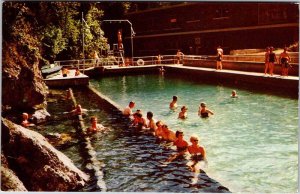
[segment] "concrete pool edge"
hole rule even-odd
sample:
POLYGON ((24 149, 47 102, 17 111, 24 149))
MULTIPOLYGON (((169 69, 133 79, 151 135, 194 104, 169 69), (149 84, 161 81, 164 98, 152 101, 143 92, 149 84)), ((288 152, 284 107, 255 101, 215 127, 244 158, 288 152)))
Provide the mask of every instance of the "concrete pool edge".
POLYGON ((95 79, 100 78, 104 76, 121 76, 125 75, 146 74, 154 74, 159 72, 158 67, 164 66, 166 71, 165 75, 173 74, 183 76, 201 81, 208 82, 213 82, 216 84, 220 84, 229 85, 235 87, 245 87, 251 90, 265 91, 265 92, 277 94, 288 94, 294 98, 298 98, 299 82, 299 76, 293 76, 283 77, 279 75, 269 76, 265 76, 264 73, 250 72, 222 69, 224 70, 218 70, 211 68, 195 67, 175 64, 167 65, 163 64, 161 65, 133 66, 124 67, 106 66, 96 68, 90 72, 86 72, 90 77, 95 79))

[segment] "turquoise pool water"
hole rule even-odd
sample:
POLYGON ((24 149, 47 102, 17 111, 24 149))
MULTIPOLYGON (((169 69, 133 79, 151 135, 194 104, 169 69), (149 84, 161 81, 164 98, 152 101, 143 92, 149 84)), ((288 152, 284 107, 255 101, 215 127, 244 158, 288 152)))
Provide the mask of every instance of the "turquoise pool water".
MULTIPOLYGON (((172 76, 146 75, 136 76, 107 77, 91 81, 91 85, 109 97, 123 107, 127 106, 129 101, 133 100, 137 103, 135 109, 142 109, 143 112, 152 111, 156 120, 163 120, 172 130, 183 129, 186 140, 194 133, 200 136, 202 145, 206 148, 209 165, 205 170, 208 175, 227 187, 233 192, 297 192, 298 158, 298 100, 253 92, 236 88, 225 87, 218 85, 209 85, 172 76), (178 105, 184 105, 188 107, 188 118, 184 121, 176 119, 180 110, 170 111, 168 107, 173 95, 179 96, 178 105), (214 111, 215 115, 207 119, 199 118, 197 114, 199 103, 205 100, 208 108, 214 111), (237 90, 239 98, 235 99, 230 98, 232 88, 237 90)), ((156 152, 150 148, 149 153, 156 152)), ((114 150, 112 154, 117 154, 114 150)))

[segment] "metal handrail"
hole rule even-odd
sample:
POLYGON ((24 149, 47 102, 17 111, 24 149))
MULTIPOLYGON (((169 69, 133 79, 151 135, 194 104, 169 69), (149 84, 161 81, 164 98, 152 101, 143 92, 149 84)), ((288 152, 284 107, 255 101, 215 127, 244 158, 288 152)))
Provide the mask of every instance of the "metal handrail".
MULTIPOLYGON (((118 66, 123 63, 120 57, 116 57, 110 56, 112 57, 102 57, 98 59, 88 59, 72 60, 54 61, 55 64, 65 67, 72 68, 77 68, 85 70, 89 68, 92 68, 104 66, 118 66)), ((177 64, 177 55, 161 55, 161 60, 159 63, 157 56, 144 56, 129 58, 125 58, 125 66, 158 65, 162 64, 164 65, 177 64), (138 63, 137 60, 142 60, 142 63, 138 63)), ((224 61, 237 61, 239 59, 238 61, 262 62, 264 62, 264 56, 249 56, 233 55, 235 56, 229 55, 224 55, 224 61)), ((210 60, 212 61, 216 59, 216 55, 184 55, 181 59, 183 62, 188 60, 189 61, 210 60)))

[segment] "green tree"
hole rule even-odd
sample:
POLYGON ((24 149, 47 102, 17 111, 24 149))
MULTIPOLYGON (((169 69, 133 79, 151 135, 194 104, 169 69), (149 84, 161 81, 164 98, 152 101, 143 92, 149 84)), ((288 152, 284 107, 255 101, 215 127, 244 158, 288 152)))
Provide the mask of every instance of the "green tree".
POLYGON ((96 51, 101 54, 102 50, 106 50, 108 49, 107 44, 107 38, 104 37, 104 33, 102 29, 101 28, 101 17, 102 19, 104 13, 103 11, 98 9, 96 6, 92 5, 85 16, 85 22, 83 22, 83 29, 85 39, 85 43, 84 47, 85 51, 86 52, 88 57, 92 57, 92 52, 96 51))

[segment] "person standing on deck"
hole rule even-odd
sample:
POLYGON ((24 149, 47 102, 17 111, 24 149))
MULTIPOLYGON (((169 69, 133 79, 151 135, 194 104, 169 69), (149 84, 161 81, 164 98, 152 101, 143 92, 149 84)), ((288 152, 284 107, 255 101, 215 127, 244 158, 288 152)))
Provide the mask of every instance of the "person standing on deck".
POLYGON ((283 52, 280 55, 279 60, 282 66, 282 70, 281 75, 284 76, 288 76, 288 70, 290 66, 289 61, 290 63, 290 57, 288 53, 287 52, 287 48, 285 47, 283 52))
POLYGON ((118 42, 118 48, 119 50, 123 50, 122 38, 122 34, 120 29, 119 28, 117 36, 118 42))
POLYGON ((177 64, 179 64, 184 55, 180 50, 178 50, 176 56, 177 60, 177 64))
POLYGON ((94 51, 94 56, 92 57, 96 60, 95 61, 96 66, 98 66, 99 58, 97 51, 94 51))
POLYGON ((219 47, 218 45, 217 52, 217 65, 216 70, 222 70, 222 62, 223 54, 223 50, 220 45, 219 47))
POLYGON ((161 64, 162 60, 163 57, 159 54, 156 58, 157 58, 157 64, 161 64))
POLYGON ((270 47, 269 60, 269 72, 270 76, 273 76, 274 66, 275 62, 277 62, 277 59, 275 54, 274 51, 273 53, 274 49, 273 47, 270 47))
POLYGON ((265 72, 264 70, 265 76, 267 74, 269 67, 269 60, 270 48, 268 47, 266 48, 265 57, 265 72))

